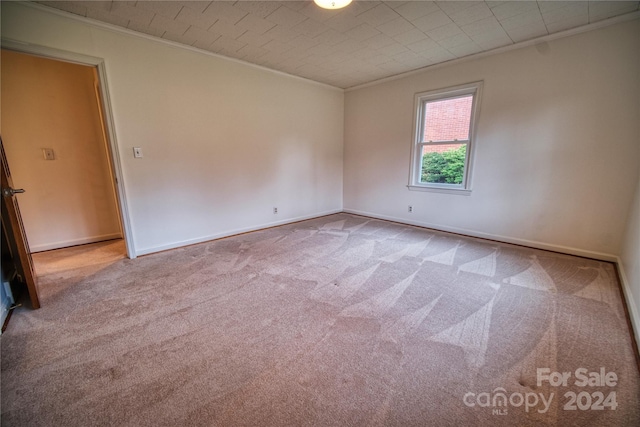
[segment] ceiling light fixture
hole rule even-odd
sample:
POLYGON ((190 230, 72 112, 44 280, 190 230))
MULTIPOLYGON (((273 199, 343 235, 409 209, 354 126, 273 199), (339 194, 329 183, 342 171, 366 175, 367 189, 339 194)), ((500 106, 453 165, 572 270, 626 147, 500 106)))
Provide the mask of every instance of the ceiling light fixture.
POLYGON ((339 9, 345 7, 350 4, 353 0, 314 0, 315 3, 320 7, 326 9, 339 9))

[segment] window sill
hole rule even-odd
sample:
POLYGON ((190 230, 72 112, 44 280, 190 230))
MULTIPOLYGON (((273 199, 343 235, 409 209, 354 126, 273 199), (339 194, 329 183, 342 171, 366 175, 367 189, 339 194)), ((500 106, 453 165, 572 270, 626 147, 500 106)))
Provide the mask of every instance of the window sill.
POLYGON ((433 186, 413 185, 407 185, 407 188, 411 191, 435 192, 440 193, 461 195, 468 196, 471 194, 471 190, 462 188, 440 187, 433 186))

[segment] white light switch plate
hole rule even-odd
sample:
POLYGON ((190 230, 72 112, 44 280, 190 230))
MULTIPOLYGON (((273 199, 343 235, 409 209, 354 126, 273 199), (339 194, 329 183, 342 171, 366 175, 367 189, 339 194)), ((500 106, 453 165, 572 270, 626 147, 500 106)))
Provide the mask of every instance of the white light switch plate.
POLYGON ((133 147, 134 157, 135 158, 141 158, 143 157, 142 148, 138 147, 133 147))

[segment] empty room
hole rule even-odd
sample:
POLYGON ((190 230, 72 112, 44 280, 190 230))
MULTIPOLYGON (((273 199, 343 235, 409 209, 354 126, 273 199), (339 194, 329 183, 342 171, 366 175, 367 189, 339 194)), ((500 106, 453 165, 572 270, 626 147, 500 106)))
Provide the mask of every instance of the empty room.
POLYGON ((4 426, 279 426, 283 425, 364 426, 640 426, 640 1, 139 1, 3 1, 0 5, 2 43, 0 126, 2 149, 2 305, 0 422, 4 426))

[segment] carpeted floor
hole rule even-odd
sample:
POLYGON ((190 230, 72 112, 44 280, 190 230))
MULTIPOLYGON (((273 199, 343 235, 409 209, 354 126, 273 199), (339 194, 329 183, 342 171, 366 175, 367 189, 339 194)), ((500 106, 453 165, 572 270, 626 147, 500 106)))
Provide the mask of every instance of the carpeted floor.
POLYGON ((463 237, 346 214, 339 214, 129 260, 115 259, 74 269, 52 268, 40 278, 42 310, 17 309, 2 340, 1 408, 2 426, 203 426, 268 425, 395 426, 528 425, 640 426, 640 380, 613 264, 463 237))

